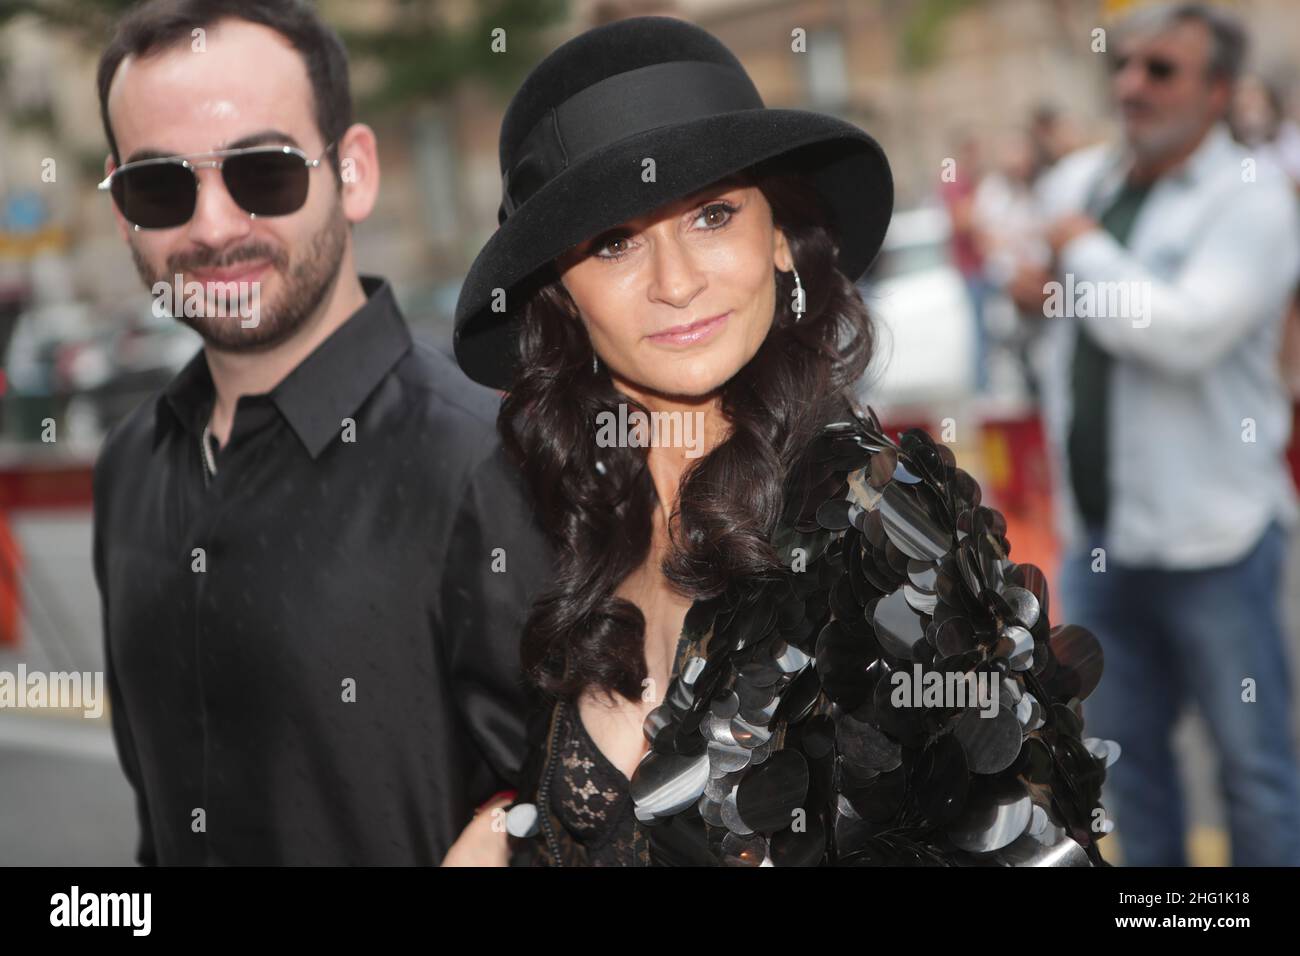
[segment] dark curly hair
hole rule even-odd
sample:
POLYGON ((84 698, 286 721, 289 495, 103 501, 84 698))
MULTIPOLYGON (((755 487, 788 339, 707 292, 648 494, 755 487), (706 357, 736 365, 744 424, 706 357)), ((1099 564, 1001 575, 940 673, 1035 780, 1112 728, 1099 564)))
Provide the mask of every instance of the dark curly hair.
MULTIPOLYGON (((594 436, 598 413, 626 406, 648 414, 644 407, 616 389, 607 372, 592 373, 593 347, 553 264, 528 283, 520 340, 520 368, 501 406, 498 425, 504 444, 522 467, 544 529, 554 545, 557 564, 552 587, 533 603, 521 642, 524 672, 544 694, 569 697, 591 686, 637 700, 646 674, 643 614, 635 604, 615 595, 615 588, 649 556, 657 495, 647 464, 647 447, 598 448, 594 436)), ((691 463, 683 477, 670 527, 677 525, 661 569, 672 587, 687 597, 708 598, 723 592, 734 579, 775 573, 781 566, 770 540, 783 509, 788 474, 820 425, 843 410, 845 397, 870 362, 875 337, 871 319, 852 282, 837 268, 838 242, 820 195, 787 157, 760 163, 726 180, 759 187, 771 207, 774 223, 785 233, 805 291, 806 312, 796 325, 792 311, 793 276, 776 270, 777 302, 773 326, 754 357, 721 388, 721 409, 731 433, 709 453, 691 463)))

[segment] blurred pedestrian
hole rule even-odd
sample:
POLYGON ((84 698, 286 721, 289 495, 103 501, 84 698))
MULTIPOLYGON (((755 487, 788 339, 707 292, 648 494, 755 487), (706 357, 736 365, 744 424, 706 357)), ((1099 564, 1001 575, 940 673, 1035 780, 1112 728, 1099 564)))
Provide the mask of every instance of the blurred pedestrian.
POLYGON ((1098 634, 1104 648, 1107 677, 1085 707, 1093 731, 1118 740, 1126 753, 1110 777, 1108 803, 1119 829, 1126 863, 1138 865, 1184 865, 1185 812, 1170 736, 1183 706, 1194 703, 1204 716, 1217 751, 1234 865, 1300 865, 1300 792, 1280 597, 1287 533, 1297 518, 1296 496, 1282 458, 1290 426, 1289 407, 1276 362, 1284 313, 1300 272, 1300 217, 1286 176, 1264 157, 1254 157, 1232 140, 1225 121, 1246 51, 1245 31, 1233 16, 1208 5, 1186 3, 1143 8, 1111 32, 1112 87, 1122 120, 1123 144, 1090 148, 1067 158, 1040 184, 1056 266, 1051 273, 1027 265, 1014 283, 1023 304, 1052 323, 1045 347, 1045 407, 1062 494, 1058 495, 1066 543, 1061 584, 1069 615, 1098 634))
POLYGON ((951 175, 941 177, 939 193, 948 214, 951 223, 950 254, 954 265, 962 277, 974 320, 974 375, 975 391, 983 393, 988 387, 987 359, 989 342, 985 310, 991 288, 984 272, 984 262, 980 250, 974 214, 974 197, 982 175, 979 139, 974 134, 964 133, 956 139, 951 175))
MULTIPOLYGON (((1230 124, 1235 137, 1256 155, 1266 155, 1280 166, 1290 178, 1294 189, 1300 194, 1300 127, 1290 115, 1282 84, 1251 74, 1243 78, 1238 87, 1230 117, 1230 124)), ((1291 299, 1279 356, 1282 376, 1293 402, 1293 432, 1288 453, 1293 478, 1300 486, 1300 435, 1295 434, 1300 424, 1300 292, 1291 299)))
POLYGON ((1031 177, 1036 183, 1064 156, 1073 151, 1081 145, 1079 132, 1074 123, 1051 104, 1043 103, 1032 110, 1029 125, 1029 135, 1033 151, 1033 169, 1031 177))
MULTIPOLYGON (((1016 130, 1000 136, 996 142, 997 164, 982 179, 975 192, 972 220, 989 292, 984 309, 985 325, 990 334, 1001 324, 996 337, 1015 352, 1026 391, 1032 396, 1037 395, 1037 382, 1027 358, 1028 342, 1041 331, 1040 324, 1022 319, 1005 293, 1022 261, 1045 267, 1051 257, 1044 237, 1042 217, 1033 187, 1037 158, 1034 141, 1027 132, 1016 130)), ((985 350, 983 361, 988 364, 992 348, 985 350)))
POLYGON ((1294 183, 1300 183, 1300 126, 1288 114, 1285 97, 1281 86, 1256 74, 1251 74, 1242 78, 1238 86, 1229 118, 1233 134, 1242 144, 1264 152, 1285 171, 1294 183))

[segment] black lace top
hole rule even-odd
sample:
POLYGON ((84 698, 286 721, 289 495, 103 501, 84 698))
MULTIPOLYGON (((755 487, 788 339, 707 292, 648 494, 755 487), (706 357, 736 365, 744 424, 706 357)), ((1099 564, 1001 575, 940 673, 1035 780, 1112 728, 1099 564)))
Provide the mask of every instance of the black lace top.
MULTIPOLYGON (((585 848, 587 865, 596 866, 649 866, 648 844, 635 819, 628 778, 609 760, 592 739, 579 715, 576 702, 570 702, 562 712, 551 793, 551 807, 571 836, 585 848)), ((679 639, 670 680, 678 675, 689 647, 689 638, 684 635, 679 639)))

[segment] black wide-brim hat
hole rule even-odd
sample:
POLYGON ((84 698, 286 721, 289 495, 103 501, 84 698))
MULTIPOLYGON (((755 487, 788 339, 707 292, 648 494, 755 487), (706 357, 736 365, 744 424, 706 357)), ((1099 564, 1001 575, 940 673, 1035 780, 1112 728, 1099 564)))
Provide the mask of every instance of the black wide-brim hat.
POLYGON ((526 296, 517 287, 574 246, 764 160, 786 155, 805 171, 833 216, 839 247, 838 267, 851 281, 860 278, 879 251, 893 208, 893 180, 886 156, 874 137, 852 124, 813 111, 767 108, 739 60, 717 39, 699 27, 672 17, 653 16, 624 19, 588 31, 563 44, 534 67, 512 100, 503 119, 499 151, 504 186, 498 228, 475 259, 462 286, 456 309, 454 345, 456 360, 471 379, 498 389, 510 388, 518 361, 518 331, 526 296), (654 179, 642 179, 645 159, 654 159, 654 179))

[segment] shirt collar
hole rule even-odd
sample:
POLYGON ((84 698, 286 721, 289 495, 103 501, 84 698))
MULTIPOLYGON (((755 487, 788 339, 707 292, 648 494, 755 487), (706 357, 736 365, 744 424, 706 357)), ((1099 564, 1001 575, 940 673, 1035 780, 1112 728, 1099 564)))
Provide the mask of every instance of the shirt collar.
MULTIPOLYGON (((1219 121, 1210 127, 1197 147, 1182 163, 1162 175, 1159 180, 1169 180, 1186 185, 1191 185, 1213 171, 1223 161, 1223 157, 1231 148, 1234 142, 1225 122, 1219 121)), ((1121 145, 1114 155, 1111 177, 1116 186, 1121 185, 1133 160, 1131 154, 1121 145)))
MULTIPOLYGON (((343 418, 351 416, 413 343, 390 284, 380 277, 360 276, 367 301, 267 394, 314 460, 341 431, 343 418)), ((204 349, 198 352, 159 396, 155 410, 154 447, 174 421, 198 435, 204 424, 200 419, 210 410, 214 389, 204 349)))
POLYGON ((202 430, 201 413, 210 405, 214 391, 204 349, 200 348, 157 398, 155 405, 155 423, 153 447, 156 448, 168 429, 175 423, 197 434, 202 430))
MULTIPOLYGON (((1184 188, 1194 186, 1198 181, 1211 174, 1224 162, 1224 157, 1232 148, 1234 142, 1226 124, 1220 120, 1209 129, 1196 149, 1178 166, 1165 173, 1150 185, 1153 189, 1165 180, 1184 188)), ((1086 204, 1086 210, 1096 215, 1112 201, 1124 185, 1133 161, 1132 154, 1121 140, 1110 147, 1100 173, 1095 181, 1086 204)))
POLYGON ((1191 185, 1211 174, 1222 163, 1223 157, 1231 148, 1234 141, 1225 123, 1221 121, 1211 127, 1195 151, 1181 164, 1167 174, 1170 179, 1191 185))

